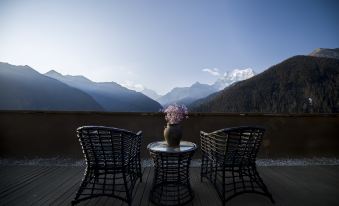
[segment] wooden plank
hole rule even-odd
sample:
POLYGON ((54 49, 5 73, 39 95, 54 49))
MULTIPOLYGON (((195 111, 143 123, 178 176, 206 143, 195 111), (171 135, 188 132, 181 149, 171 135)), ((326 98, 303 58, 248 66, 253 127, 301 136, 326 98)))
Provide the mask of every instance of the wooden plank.
POLYGON ((33 203, 36 205, 38 204, 34 202, 36 202, 48 195, 48 193, 54 192, 60 182, 64 178, 65 178, 69 169, 65 167, 53 167, 54 169, 51 176, 47 177, 47 176, 42 178, 45 179, 40 181, 43 183, 35 185, 34 187, 31 183, 32 188, 27 190, 28 191, 17 200, 26 205, 29 205, 33 203), (47 184, 45 183, 48 182, 47 184))
POLYGON ((28 179, 33 175, 37 173, 42 170, 44 169, 40 167, 35 167, 31 166, 27 167, 28 166, 19 166, 17 167, 10 167, 10 170, 9 167, 7 172, 6 170, 6 174, 2 174, 0 177, 1 184, 0 187, 0 194, 3 194, 6 190, 8 190, 16 185, 20 184, 20 183, 24 182, 28 179))
POLYGON ((326 183, 327 186, 332 186, 330 187, 334 189, 338 188, 339 184, 339 167, 337 166, 312 166, 312 170, 309 170, 305 168, 305 170, 310 171, 310 172, 313 171, 314 178, 315 178, 319 181, 326 183))
MULTIPOLYGON (((94 199, 86 202, 88 203, 83 205, 89 205, 87 206, 94 205, 120 205, 118 206, 125 205, 129 205, 123 201, 113 197, 106 197, 102 196, 94 199)), ((137 180, 135 187, 133 192, 135 193, 139 188, 139 180, 137 180)), ((142 169, 143 174, 144 173, 144 169, 142 169)), ((134 204, 134 202, 131 203, 134 204)), ((119 192, 118 194, 120 194, 119 192)), ((133 196, 134 198, 134 195, 133 196)))
POLYGON ((201 183, 200 182, 200 167, 198 168, 196 167, 192 168, 191 166, 190 171, 190 183, 194 194, 194 198, 191 203, 192 206, 204 206, 200 204, 202 203, 201 202, 199 193, 197 192, 200 187, 201 183))
POLYGON ((275 167, 258 167, 258 171, 269 191, 272 195, 276 205, 284 205, 285 200, 284 192, 287 192, 283 189, 285 189, 284 182, 279 178, 276 177, 278 176, 274 173, 272 173, 272 169, 275 167))
MULTIPOLYGON (((92 198, 94 199, 87 200, 79 204, 80 205, 88 206, 93 205, 126 205, 128 204, 116 198, 101 196, 103 197, 92 198)), ((140 184, 138 179, 134 190, 133 199, 132 205, 137 205, 139 204, 137 200, 136 201, 137 197, 136 196, 138 192, 143 191, 143 186, 145 187, 146 184, 145 179, 147 178, 149 172, 149 168, 147 169, 143 168, 143 179, 144 181, 141 183, 140 184)))
MULTIPOLYGON (((332 180, 335 181, 335 179, 329 178, 329 181, 325 182, 323 177, 329 177, 326 170, 321 173, 317 173, 317 167, 311 167, 283 167, 283 175, 290 179, 295 185, 295 186, 299 191, 298 195, 303 197, 303 201, 307 204, 322 205, 333 205, 338 203, 338 199, 335 197, 339 194, 337 189, 336 189, 338 185, 334 185, 334 184, 329 182, 332 180), (309 197, 318 196, 311 201, 309 197), (319 181, 320 177, 323 180, 319 181)), ((339 174, 338 176, 336 179, 339 179, 339 174)))
POLYGON ((111 199, 113 198, 104 196, 102 197, 96 198, 98 199, 95 203, 94 205, 100 205, 101 206, 106 205, 106 204, 110 198, 111 199))
POLYGON ((41 170, 38 171, 33 173, 29 176, 17 182, 15 182, 8 187, 1 191, 0 196, 1 199, 5 198, 5 197, 14 193, 21 188, 22 188, 33 183, 42 176, 50 174, 49 173, 51 169, 52 171, 52 168, 46 167, 42 167, 41 170))
MULTIPOLYGON (((97 198, 93 198, 79 203, 78 205, 81 206, 93 206, 98 205, 97 202, 100 198, 103 198, 101 197, 95 197, 97 198)), ((120 202, 120 200, 118 200, 116 201, 120 202)), ((116 204, 115 204, 113 205, 118 205, 116 204)))
POLYGON ((155 168, 151 167, 150 168, 148 176, 146 180, 146 184, 144 190, 144 191, 140 200, 139 205, 140 206, 152 205, 154 204, 150 203, 149 199, 152 183, 153 183, 154 169, 155 168))
MULTIPOLYGON (((98 197, 92 198, 88 200, 81 202, 81 205, 86 206, 99 205, 98 202, 99 201, 104 198, 106 197, 101 196, 103 197, 98 197)), ((117 200, 115 201, 119 201, 121 200, 117 200)))
POLYGON ((71 180, 75 178, 78 174, 79 172, 79 168, 69 167, 68 167, 66 171, 63 174, 56 178, 56 183, 54 184, 48 184, 49 186, 44 189, 43 193, 40 194, 41 198, 37 199, 35 200, 37 201, 31 201, 31 205, 46 205, 51 201, 55 199, 58 195, 64 191, 64 188, 68 188, 70 186, 71 180))
POLYGON ((5 205, 14 205, 17 203, 27 205, 29 200, 37 198, 47 185, 51 182, 53 183, 53 181, 57 176, 62 174, 67 168, 62 169, 58 168, 53 168, 53 170, 49 172, 45 175, 40 176, 39 178, 29 184, 28 184, 23 187, 18 188, 13 194, 4 198, 3 201, 5 205))
POLYGON ((300 203, 300 199, 297 194, 298 193, 290 194, 291 190, 292 191, 289 185, 290 184, 290 180, 286 179, 285 177, 281 175, 282 169, 283 168, 278 166, 276 167, 266 167, 258 168, 259 173, 261 177, 262 177, 264 182, 273 196, 276 205, 288 205, 292 203, 300 203))
MULTIPOLYGON (((143 178, 143 182, 140 183, 139 180, 137 180, 136 187, 133 192, 133 198, 132 205, 134 206, 139 205, 140 201, 140 193, 142 196, 143 190, 144 192, 145 187, 148 183, 147 182, 147 178, 149 174, 149 168, 143 168, 142 170, 143 178)), ((124 206, 128 205, 127 203, 122 201, 111 199, 110 199, 104 204, 107 205, 115 205, 124 206)))
MULTIPOLYGON (((92 203, 88 204, 90 203, 87 204, 83 204, 86 205, 105 205, 106 203, 109 199, 114 199, 110 197, 102 196, 100 197, 96 197, 98 198, 93 199, 93 201, 87 201, 92 203)), ((116 200, 114 201, 120 201, 120 200, 114 198, 116 200)))
MULTIPOLYGON (((74 197, 77 190, 79 186, 81 181, 79 181, 79 183, 74 185, 63 194, 57 200, 52 203, 54 205, 60 205, 69 204, 74 197)), ((103 197, 97 197, 99 198, 95 198, 82 202, 80 202, 79 205, 99 205, 97 204, 98 202, 100 203, 112 205, 121 205, 122 203, 122 201, 115 198, 103 197)))
POLYGON ((267 171, 267 175, 271 177, 270 181, 265 181, 266 185, 270 185, 269 184, 271 181, 273 183, 269 186, 270 191, 273 193, 273 197, 276 201, 277 206, 278 205, 302 205, 307 204, 306 200, 310 197, 305 196, 304 192, 300 190, 301 188, 291 179, 287 176, 284 174, 286 173, 284 167, 266 167, 265 170, 267 171))
MULTIPOLYGON (((250 203, 250 205, 257 206, 271 206, 273 205, 269 198, 263 195, 251 193, 246 193, 235 197, 228 201, 226 204, 230 206, 235 206, 246 205, 250 203)), ((265 172, 265 168, 262 172, 263 169, 262 168, 258 168, 259 175, 261 176, 266 186, 267 186, 267 178, 263 175, 265 172)), ((272 183, 276 183, 278 182, 274 182, 272 183)), ((269 190, 271 193, 270 189, 269 187, 269 190)), ((279 205, 281 204, 277 204, 275 205, 279 205)))
POLYGON ((221 201, 213 185, 205 178, 203 178, 203 182, 200 182, 200 167, 193 170, 193 174, 197 179, 198 181, 196 186, 195 184, 193 188, 195 192, 195 194, 199 197, 201 204, 201 205, 216 206, 220 206, 221 204, 222 206, 221 201))
POLYGON ((75 181, 69 188, 56 199, 52 202, 51 201, 50 205, 70 205, 70 204, 73 199, 78 188, 80 184, 80 182, 79 181, 75 181))
POLYGON ((143 176, 142 178, 143 182, 139 183, 139 184, 136 191, 135 192, 132 205, 135 206, 140 206, 141 204, 142 199, 145 192, 146 187, 150 184, 149 177, 150 172, 151 168, 149 167, 145 167, 143 172, 143 176))
POLYGON ((70 180, 66 187, 63 188, 63 192, 58 195, 57 198, 53 199, 54 200, 50 202, 49 205, 70 205, 71 201, 73 200, 78 189, 81 183, 82 178, 84 169, 82 168, 81 168, 74 177, 74 178, 70 180))
MULTIPOLYGON (((259 167, 258 170, 265 183, 276 201, 276 205, 339 205, 336 198, 339 193, 339 166, 312 166, 300 167, 294 166, 292 167, 259 167)), ((20 167, 3 168, 0 166, 2 173, 10 174, 12 169, 12 174, 26 174, 24 180, 7 176, 11 181, 6 182, 12 186, 6 191, 5 195, 0 192, 0 205, 69 205, 74 196, 79 186, 83 173, 83 167, 33 167, 28 170, 26 166, 20 167)), ((195 194, 195 198, 189 205, 207 205, 209 206, 222 205, 220 200, 214 188, 205 178, 203 183, 200 182, 200 168, 191 168, 191 184, 195 194)), ((145 168, 143 172, 143 182, 137 185, 134 192, 133 206, 154 205, 149 202, 149 195, 151 188, 154 172, 154 168, 145 168)), ((228 206, 237 205, 272 205, 267 197, 255 194, 243 194, 227 202, 228 206)), ((95 199, 78 205, 120 205, 123 203, 113 198, 104 198, 95 199)))
POLYGON ((16 166, 1 166, 0 169, 0 174, 1 186, 8 182, 13 182, 13 180, 24 176, 26 175, 33 170, 39 169, 37 167, 31 166, 18 166, 14 165, 16 166))
POLYGON ((326 173, 331 176, 334 177, 337 181, 338 183, 339 181, 338 177, 337 179, 339 172, 338 174, 339 170, 339 166, 335 165, 332 165, 328 166, 318 166, 318 168, 328 171, 326 173))

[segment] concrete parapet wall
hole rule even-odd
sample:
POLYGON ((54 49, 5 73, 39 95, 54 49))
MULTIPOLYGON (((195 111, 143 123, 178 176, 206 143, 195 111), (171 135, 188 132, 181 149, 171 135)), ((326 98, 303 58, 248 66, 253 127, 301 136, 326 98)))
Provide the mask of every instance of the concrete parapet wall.
MULTIPOLYGON (((82 157, 81 149, 75 133, 76 128, 83 125, 102 125, 123 128, 136 132, 142 129, 143 133, 142 157, 149 157, 146 150, 147 144, 153 141, 163 140, 163 130, 166 123, 162 113, 115 113, 93 112, 48 112, 26 111, 0 111, 0 157, 7 158, 20 158, 53 157, 57 156, 61 157, 78 158, 82 157)), ((182 122, 183 132, 183 139, 200 144, 199 130, 208 132, 227 127, 250 125, 258 125, 266 128, 266 132, 259 156, 266 158, 285 158, 308 157, 339 157, 339 114, 308 114, 302 115, 298 114, 243 114, 213 113, 191 113, 189 119, 182 122)), ((197 159, 200 152, 196 152, 197 159)))

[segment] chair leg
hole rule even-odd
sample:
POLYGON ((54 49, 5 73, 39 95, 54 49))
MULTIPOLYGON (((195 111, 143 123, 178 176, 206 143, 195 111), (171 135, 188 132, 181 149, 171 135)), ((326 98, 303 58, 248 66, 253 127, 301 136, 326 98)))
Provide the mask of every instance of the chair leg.
POLYGON ((140 179, 140 182, 142 182, 142 175, 141 166, 141 162, 140 155, 138 155, 138 175, 140 179))
POLYGON ((253 166, 252 168, 255 178, 256 179, 260 182, 256 183, 259 185, 266 195, 271 201, 274 205, 275 203, 275 202, 272 195, 269 191, 267 187, 264 183, 262 179, 257 171, 256 166, 253 166))
POLYGON ((223 172, 222 177, 223 178, 222 181, 222 191, 223 201, 222 199, 223 203, 223 206, 225 206, 226 200, 225 202, 226 197, 225 194, 226 196, 225 192, 225 188, 226 190, 225 185, 226 187, 225 182, 225 177, 226 179, 225 174, 225 168, 223 165, 222 172, 223 172))
POLYGON ((87 168, 86 167, 84 178, 83 178, 79 188, 76 194, 74 200, 70 203, 73 205, 77 204, 78 203, 78 199, 86 186, 90 180, 91 179, 90 175, 91 177, 91 171, 87 168))
POLYGON ((214 176, 213 179, 214 177, 213 182, 215 185, 217 182, 216 183, 217 179, 218 167, 218 163, 216 162, 214 162, 214 176))
POLYGON ((128 186, 128 184, 126 176, 126 171, 123 171, 122 175, 123 175, 124 186, 125 188, 127 202, 129 206, 131 205, 131 198, 128 186))
POLYGON ((205 154, 202 154, 202 161, 201 166, 200 179, 201 183, 203 180, 203 176, 205 172, 206 174, 206 167, 205 163, 206 165, 205 154))

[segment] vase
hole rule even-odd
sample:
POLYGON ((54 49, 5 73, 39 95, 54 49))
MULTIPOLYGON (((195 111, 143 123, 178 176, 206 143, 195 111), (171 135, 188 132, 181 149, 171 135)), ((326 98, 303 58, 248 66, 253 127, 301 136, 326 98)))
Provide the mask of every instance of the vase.
POLYGON ((179 146, 181 138, 182 138, 182 130, 181 125, 177 124, 167 124, 167 125, 164 130, 164 137, 168 145, 168 146, 173 147, 179 146))

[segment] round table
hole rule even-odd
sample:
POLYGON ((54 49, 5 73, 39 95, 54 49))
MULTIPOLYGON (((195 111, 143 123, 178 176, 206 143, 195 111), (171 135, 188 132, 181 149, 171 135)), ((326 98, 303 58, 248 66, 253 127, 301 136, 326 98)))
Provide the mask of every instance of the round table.
POLYGON ((179 146, 175 147, 169 147, 165 141, 156 142, 150 143, 147 147, 154 162, 154 172, 153 183, 150 195, 150 201, 157 205, 183 205, 189 202, 193 199, 194 195, 190 184, 189 173, 189 168, 191 159, 194 153, 197 148, 196 144, 186 141, 181 141, 179 146))

